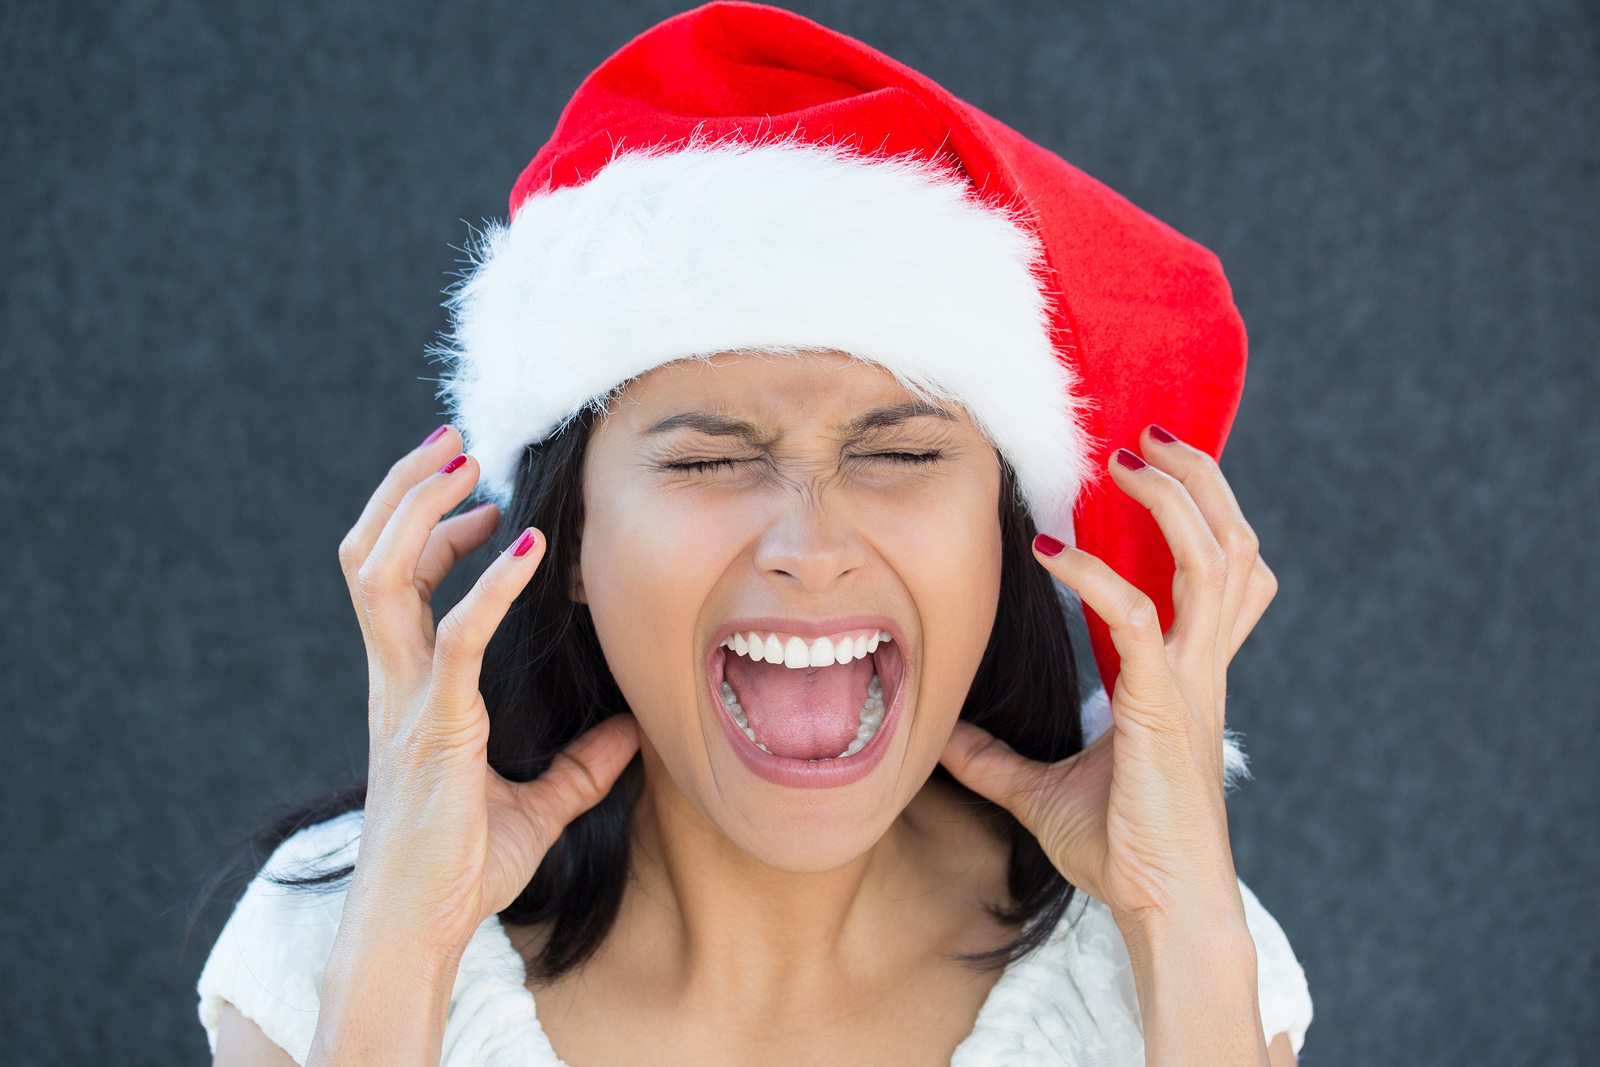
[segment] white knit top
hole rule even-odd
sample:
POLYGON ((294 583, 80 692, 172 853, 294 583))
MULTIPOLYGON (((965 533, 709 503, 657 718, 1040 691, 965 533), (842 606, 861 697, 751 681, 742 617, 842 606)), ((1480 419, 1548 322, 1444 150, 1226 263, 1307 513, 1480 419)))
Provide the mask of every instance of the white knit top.
MULTIPOLYGON (((263 880, 262 873, 305 875, 354 862, 364 812, 356 810, 299 831, 282 843, 247 888, 218 937, 198 979, 198 1014, 214 1054, 223 1000, 230 1002, 300 1064, 305 1063, 316 1025, 321 982, 342 913, 345 888, 311 891, 282 888, 263 880)), ((1105 905, 1079 890, 1050 940, 1033 954, 1009 966, 991 989, 970 1033, 955 1050, 951 1067, 1060 1064, 1076 1067, 1119 1067, 1144 1064, 1137 997, 1125 942, 1105 905)), ((440 1067, 571 1067, 557 1056, 538 1022, 534 997, 525 985, 525 966, 497 916, 489 916, 476 931, 461 960, 451 998, 442 1048, 440 1067)), ((1260 1008, 1265 1039, 1287 1031, 1298 1054, 1313 1015, 1306 977, 1280 926, 1241 881, 1248 925, 1257 949, 1260 1008)))

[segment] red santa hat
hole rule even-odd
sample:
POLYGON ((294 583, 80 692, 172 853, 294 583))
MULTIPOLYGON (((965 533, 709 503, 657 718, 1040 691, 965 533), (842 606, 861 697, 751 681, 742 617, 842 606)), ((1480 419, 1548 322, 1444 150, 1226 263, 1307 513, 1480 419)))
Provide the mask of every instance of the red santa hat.
MULTIPOLYGON (((1101 558, 1155 600, 1163 628, 1172 621, 1172 553, 1150 513, 1113 483, 1104 469, 1111 450, 1132 445, 1152 421, 1219 458, 1239 401, 1246 363, 1246 334, 1217 257, 1051 152, 871 46, 778 7, 715 1, 667 19, 627 42, 586 78, 511 191, 508 223, 492 220, 469 250, 473 262, 449 297, 453 334, 433 350, 450 365, 439 391, 482 469, 481 495, 505 502, 522 452, 636 376, 668 362, 748 347, 778 352, 831 348, 880 364, 916 395, 959 401, 1011 466, 1038 527, 1101 558)), ((1119 660, 1105 625, 1090 611, 1086 620, 1103 687, 1082 708, 1087 741, 1104 729, 1119 660)), ((1242 772, 1242 757, 1230 739, 1229 767, 1242 772)))

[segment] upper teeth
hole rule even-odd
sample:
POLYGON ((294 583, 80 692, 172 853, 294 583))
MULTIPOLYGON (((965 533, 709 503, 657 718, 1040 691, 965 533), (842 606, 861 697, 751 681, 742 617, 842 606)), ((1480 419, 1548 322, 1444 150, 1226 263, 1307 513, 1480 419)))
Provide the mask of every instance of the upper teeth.
POLYGON ((733 634, 723 639, 720 645, 757 662, 783 663, 786 667, 798 669, 847 663, 876 651, 879 644, 893 639, 886 630, 874 630, 814 638, 809 641, 798 636, 754 631, 733 634))

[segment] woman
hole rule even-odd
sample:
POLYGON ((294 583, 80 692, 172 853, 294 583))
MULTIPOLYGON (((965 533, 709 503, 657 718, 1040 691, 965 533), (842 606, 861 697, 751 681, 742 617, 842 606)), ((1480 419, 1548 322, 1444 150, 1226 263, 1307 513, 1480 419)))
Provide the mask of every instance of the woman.
POLYGON ((201 1011, 218 1063, 542 1064, 803 1063, 1292 1063, 1310 1017, 1304 979, 1280 930, 1233 872, 1223 795, 1241 759, 1224 734, 1225 670, 1276 586, 1216 462, 1243 380, 1243 335, 1212 256, 895 61, 798 16, 762 5, 714 3, 668 20, 632 41, 587 79, 513 192, 511 225, 493 228, 459 294, 445 395, 457 416, 393 465, 339 549, 370 660, 368 780, 276 822, 257 841, 276 850, 219 938, 200 980, 201 1011), (1052 578, 1082 598, 1105 691, 1078 716, 1078 675, 1052 578), (503 527, 516 535, 436 628, 429 600, 443 575, 503 527), (1101 311, 1144 290, 1151 304, 1133 326, 1101 311), (477 489, 489 502, 445 519, 477 489), (844 150, 841 127, 875 147, 844 150), (284 892, 297 875, 323 893, 284 892), (1184 439, 1147 422, 1158 411, 1184 439))

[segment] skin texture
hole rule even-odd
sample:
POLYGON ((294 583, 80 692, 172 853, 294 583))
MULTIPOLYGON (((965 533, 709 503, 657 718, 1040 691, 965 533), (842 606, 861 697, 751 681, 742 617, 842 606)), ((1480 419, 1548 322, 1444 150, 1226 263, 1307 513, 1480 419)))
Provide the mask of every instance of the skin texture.
MULTIPOLYGON (((1276 588, 1214 463, 1189 446, 1141 440, 1148 469, 1111 468, 1114 481, 1154 511, 1178 558, 1178 622, 1163 639, 1141 594, 1085 553, 1035 556, 1109 623, 1124 663, 1112 699, 1116 728, 1079 757, 1051 767, 1030 762, 955 719, 987 643, 999 586, 998 457, 958 405, 847 441, 839 427, 867 409, 913 399, 885 369, 834 352, 803 356, 730 353, 663 366, 628 384, 595 432, 584 468, 585 531, 569 593, 589 605, 607 660, 632 710, 579 739, 536 783, 509 783, 483 766, 484 721, 474 673, 483 645, 544 554, 500 558, 434 632, 427 600, 450 566, 493 533, 495 508, 438 520, 468 494, 478 472, 469 456, 454 474, 434 471, 460 444, 453 430, 397 463, 340 550, 374 669, 368 832, 329 970, 312 1062, 435 1063, 457 947, 527 881, 557 831, 607 790, 637 746, 645 766, 635 824, 634 875, 613 933, 589 967, 540 991, 540 1016, 557 1049, 608 1063, 669 1063, 670 1050, 721 1049, 732 1062, 759 1062, 781 1039, 801 1062, 946 1060, 998 975, 975 978, 939 956, 994 947, 1013 936, 982 913, 1003 892, 1004 850, 951 789, 928 781, 936 762, 1022 819, 1066 876, 1112 906, 1135 958, 1141 1004, 1168 1006, 1147 1014, 1147 1063, 1293 1063, 1285 1038, 1262 1044, 1249 953, 1236 951, 1243 922, 1222 807, 1220 740, 1224 670, 1276 588), (730 617, 755 613, 814 619, 881 611, 898 620, 907 661, 905 713, 883 763, 863 781, 833 790, 785 790, 751 774, 727 746, 703 674, 704 655, 730 617), (755 443, 693 430, 646 434, 656 420, 693 408, 755 423, 755 443), (419 946, 431 950, 427 981, 402 990, 373 984, 419 946), (1193 1040, 1202 1010, 1220 1037, 1209 1051, 1193 1040), (691 460, 735 460, 710 471, 667 469, 691 460), (934 452, 937 462, 908 465, 891 456, 934 452), (1226 961, 1227 984, 1203 965, 1226 961)), ((251 1044, 260 1032, 230 1009, 216 1063, 277 1063, 251 1044)), ((524 956, 537 949, 539 930, 511 931, 524 956)))

